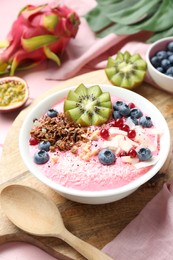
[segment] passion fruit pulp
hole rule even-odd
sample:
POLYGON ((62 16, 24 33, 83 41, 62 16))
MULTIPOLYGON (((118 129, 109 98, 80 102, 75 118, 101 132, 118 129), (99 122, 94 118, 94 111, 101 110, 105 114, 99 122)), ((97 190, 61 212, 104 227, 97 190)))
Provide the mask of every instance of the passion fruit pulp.
POLYGON ((0 111, 11 111, 17 109, 21 107, 25 104, 28 99, 29 95, 29 92, 28 87, 26 81, 21 78, 14 76, 10 76, 12 77, 6 77, 0 78, 0 111))

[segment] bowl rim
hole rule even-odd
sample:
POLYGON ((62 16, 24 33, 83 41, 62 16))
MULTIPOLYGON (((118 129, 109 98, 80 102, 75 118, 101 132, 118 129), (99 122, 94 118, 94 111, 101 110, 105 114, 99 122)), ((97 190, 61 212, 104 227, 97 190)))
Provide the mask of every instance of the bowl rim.
POLYGON ((154 69, 152 70, 156 72, 155 73, 159 76, 159 75, 168 79, 171 79, 172 81, 173 77, 170 76, 160 72, 161 71, 159 71, 151 64, 150 59, 150 54, 154 47, 158 45, 158 44, 166 41, 170 42, 168 41, 173 41, 173 35, 172 37, 170 36, 171 37, 166 37, 158 40, 151 44, 147 50, 146 55, 146 59, 147 63, 150 67, 150 68, 154 69))
MULTIPOLYGON (((19 150, 22 158, 29 171, 39 180, 46 185, 60 193, 64 194, 68 194, 68 196, 74 196, 86 198, 90 198, 95 197, 93 198, 108 197, 113 196, 128 192, 136 189, 143 184, 153 177, 161 168, 165 162, 168 156, 170 149, 170 132, 166 121, 164 117, 158 108, 151 102, 147 99, 141 95, 133 91, 121 88, 107 84, 102 84, 96 83, 98 84, 85 84, 86 88, 93 85, 99 85, 104 91, 112 89, 116 90, 119 93, 125 94, 129 99, 129 96, 135 96, 146 103, 150 104, 150 105, 155 111, 159 117, 162 121, 162 126, 164 130, 164 135, 167 141, 164 147, 164 152, 162 156, 150 170, 146 173, 130 183, 115 189, 95 191, 86 191, 65 187, 52 181, 42 174, 38 172, 40 171, 35 167, 33 161, 30 165, 31 158, 28 159, 28 155, 27 151, 29 150, 29 144, 27 150, 26 147, 23 143, 27 144, 28 138, 26 141, 26 133, 28 130, 28 122, 32 127, 35 112, 47 102, 53 99, 58 95, 58 98, 63 97, 67 94, 70 89, 75 89, 79 84, 68 87, 62 90, 58 90, 57 92, 51 94, 42 100, 31 109, 28 113, 24 120, 19 133, 19 150), (34 166, 34 171, 32 170, 34 166)), ((46 108, 40 115, 40 116, 44 114, 47 110, 46 108)), ((57 102, 53 102, 52 106, 57 102)), ((128 98, 123 98, 126 100, 128 98)))

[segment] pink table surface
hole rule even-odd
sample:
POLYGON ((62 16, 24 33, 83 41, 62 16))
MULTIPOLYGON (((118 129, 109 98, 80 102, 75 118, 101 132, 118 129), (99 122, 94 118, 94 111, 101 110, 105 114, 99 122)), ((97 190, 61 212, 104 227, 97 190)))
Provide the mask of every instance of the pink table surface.
MULTIPOLYGON (((38 96, 47 90, 54 86, 58 84, 58 80, 56 78, 56 72, 58 68, 56 65, 51 62, 45 62, 37 68, 23 72, 18 72, 14 75, 21 77, 26 80, 28 84, 30 93, 30 101, 31 101, 38 96), (55 80, 48 80, 49 75, 53 72, 54 70, 55 80)), ((47 2, 51 2, 53 1, 32 0, 12 1, 14 0, 1 0, 0 5, 0 22, 1 26, 0 33, 0 40, 5 39, 11 27, 12 23, 16 18, 21 8, 28 4, 37 4, 35 5, 42 4, 47 2)), ((7 135, 8 130, 20 111, 20 110, 15 112, 5 113, 0 113, 0 157, 1 157, 3 145, 5 139, 7 135)), ((88 0, 80 0, 80 5, 78 5, 76 1, 72 0, 68 0, 60 1, 58 0, 54 2, 60 2, 65 4, 76 11, 80 15, 82 15, 93 6, 95 5, 95 0, 86 1, 88 0)), ((84 69, 80 71, 80 74, 86 72, 84 69)))
MULTIPOLYGON (((64 80, 82 73, 97 69, 101 69, 105 67, 108 57, 113 55, 120 49, 123 53, 126 49, 132 54, 139 52, 144 58, 149 45, 143 42, 148 38, 150 34, 145 32, 140 32, 134 35, 119 35, 111 34, 101 39, 96 38, 95 34, 91 30, 86 22, 82 17, 85 13, 96 5, 95 0, 89 0, 91 1, 83 0, 78 1, 72 0, 61 0, 63 1, 56 0, 56 2, 60 2, 65 4, 76 11, 81 16, 81 24, 78 33, 75 38, 71 40, 63 57, 63 61, 61 66, 59 69, 53 62, 49 61, 42 63, 42 65, 33 70, 17 73, 15 75, 25 79, 29 85, 30 95, 30 101, 31 101, 46 90, 58 84, 58 80, 64 80)), ((12 23, 16 18, 19 11, 25 4, 38 4, 44 2, 41 0, 30 0, 29 2, 26 0, 21 1, 5 0, 1 0, 0 19, 0 24, 2 24, 0 32, 0 40, 5 38, 11 27, 12 23)), ((3 144, 7 134, 7 132, 19 112, 19 111, 12 113, 0 113, 0 157, 2 150, 3 144)), ((146 76, 146 80, 151 83, 150 79, 146 76)))
MULTIPOLYGON (((15 242, 11 243, 8 243, 0 246, 0 260, 10 260, 14 259, 19 260, 36 260, 40 259, 45 260, 52 260, 56 258, 54 258, 35 246, 26 243, 20 242, 15 242)), ((49 69, 49 64, 45 62, 45 63, 40 66, 34 70, 25 72, 16 73, 16 77, 17 76, 24 78, 27 82, 29 87, 30 95, 30 102, 35 98, 40 95, 47 90, 58 84, 58 80, 52 80, 50 81, 45 78, 45 71, 49 69)), ((24 6, 28 4, 43 4, 43 0, 24 0, 20 1, 8 0, 1 0, 0 5, 0 22, 1 26, 0 33, 0 40, 5 38, 10 29, 12 23, 15 19, 20 9, 24 6)), ((20 110, 15 112, 5 113, 0 113, 0 157, 1 157, 3 145, 9 129, 20 111, 20 110)), ((75 7, 80 14, 84 11, 77 6, 75 6, 75 1, 68 0, 63 2, 68 2, 69 7, 75 7)), ((86 6, 87 11, 88 7, 87 1, 82 0, 84 7, 86 6)), ((90 6, 92 6, 92 1, 90 2, 90 6)))
MULTIPOLYGON (((70 59, 68 65, 67 63, 58 70, 55 64, 48 62, 43 63, 40 67, 26 72, 22 72, 15 74, 27 80, 30 92, 30 101, 31 101, 48 89, 58 84, 57 78, 62 80, 90 70, 103 68, 108 55, 114 55, 120 49, 123 51, 128 50, 132 53, 139 52, 144 58, 148 45, 142 42, 147 36, 146 32, 142 32, 132 36, 118 36, 111 34, 101 40, 96 39, 92 32, 88 28, 86 23, 82 19, 82 26, 76 42, 72 41, 67 56, 70 59), (60 70, 59 77, 56 76, 60 70), (47 79, 52 77, 52 81, 47 79), (69 72, 69 67, 72 68, 69 72)), ((111 255, 116 256, 115 259, 126 260, 132 255, 134 260, 143 259, 172 259, 173 252, 169 245, 172 244, 166 241, 172 241, 172 218, 173 214, 172 208, 173 196, 172 198, 173 190, 172 185, 165 185, 163 190, 148 205, 118 236, 103 249, 106 252, 112 252, 111 255), (160 234, 164 234, 161 241, 160 234), (162 246, 162 254, 159 253, 162 246), (154 227, 156 222, 157 228, 154 227), (140 255, 142 251, 143 256, 140 255), (154 256, 150 258, 151 254, 154 256)), ((36 260, 40 259, 45 260, 51 260, 55 259, 36 247, 25 243, 10 243, 0 246, 0 260, 36 260)), ((4 39, 10 29, 12 23, 15 19, 20 9, 27 4, 44 4, 43 0, 0 0, 0 22, 1 26, 0 33, 0 39, 4 39)), ((10 113, 0 113, 0 157, 2 150, 4 141, 11 126, 20 111, 10 113)), ((83 14, 93 6, 95 5, 95 0, 63 0, 70 7, 77 11, 79 15, 83 14)), ((147 78, 145 80, 151 83, 151 79, 147 78)))

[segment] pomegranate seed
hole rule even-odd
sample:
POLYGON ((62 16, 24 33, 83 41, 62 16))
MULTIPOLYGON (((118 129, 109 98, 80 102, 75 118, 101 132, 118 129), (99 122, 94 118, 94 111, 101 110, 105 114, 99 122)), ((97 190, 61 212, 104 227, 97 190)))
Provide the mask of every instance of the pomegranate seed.
POLYGON ((128 156, 132 157, 130 158, 135 158, 137 155, 137 153, 135 149, 130 149, 128 153, 128 156))
POLYGON ((109 131, 106 129, 101 129, 100 134, 100 136, 104 139, 108 139, 109 137, 109 131))
POLYGON ((122 118, 118 118, 112 122, 113 125, 112 126, 116 127, 120 127, 124 124, 124 120, 122 118))
POLYGON ((119 153, 118 156, 120 157, 127 156, 127 152, 123 151, 119 153))
POLYGON ((135 130, 129 130, 127 135, 129 139, 130 138, 131 139, 135 138, 136 134, 135 130))
POLYGON ((128 105, 130 109, 135 108, 135 104, 131 102, 131 103, 128 104, 128 105))
POLYGON ((124 131, 129 132, 130 128, 128 125, 124 124, 119 128, 124 131))
POLYGON ((114 119, 112 122, 111 120, 110 127, 116 127, 116 121, 114 119))
POLYGON ((30 137, 29 142, 30 145, 37 145, 39 143, 38 139, 34 137, 30 137))

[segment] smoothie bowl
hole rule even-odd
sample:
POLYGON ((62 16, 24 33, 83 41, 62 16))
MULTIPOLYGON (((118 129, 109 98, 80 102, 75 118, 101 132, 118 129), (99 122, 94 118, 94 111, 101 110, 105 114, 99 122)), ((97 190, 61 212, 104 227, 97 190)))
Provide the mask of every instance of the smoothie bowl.
POLYGON ((34 176, 66 198, 77 202, 91 204, 100 204, 112 202, 126 197, 151 178, 160 170, 167 158, 170 147, 170 135, 168 126, 163 116, 157 108, 149 101, 135 92, 113 86, 101 84, 97 85, 87 85, 81 84, 78 86, 74 86, 50 95, 31 110, 22 125, 19 138, 19 146, 21 155, 27 167, 34 176))

